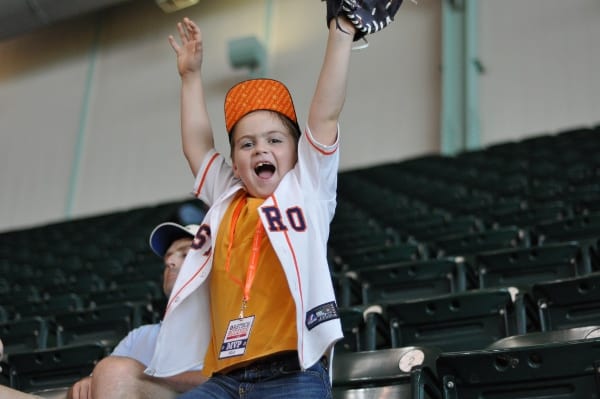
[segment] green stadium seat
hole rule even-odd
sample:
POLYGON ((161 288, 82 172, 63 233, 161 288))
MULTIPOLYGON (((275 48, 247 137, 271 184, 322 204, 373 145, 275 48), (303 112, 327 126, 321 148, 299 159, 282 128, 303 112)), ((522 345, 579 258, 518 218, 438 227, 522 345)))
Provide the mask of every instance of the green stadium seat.
POLYGON ((382 245, 378 247, 361 248, 357 248, 353 251, 348 251, 342 256, 335 256, 333 260, 334 264, 332 266, 334 271, 343 271, 367 269, 375 266, 382 265, 393 264, 404 261, 414 261, 423 258, 424 247, 415 243, 398 243, 390 245, 382 245))
POLYGON ((527 326, 525 308, 520 294, 516 289, 502 288, 474 290, 382 305, 384 318, 389 322, 392 347, 417 346, 435 346, 445 351, 470 350, 483 348, 500 338, 525 332, 527 326))
POLYGON ((461 292, 467 289, 465 266, 464 258, 459 257, 417 261, 371 267, 367 269, 359 269, 356 273, 356 281, 362 286, 362 303, 366 305, 386 303, 450 293, 461 292))
MULTIPOLYGON (((558 398, 565 399, 596 399, 600 397, 600 385, 598 385, 597 369, 600 356, 600 328, 595 326, 590 327, 542 333, 531 333, 520 336, 510 337, 498 341, 486 349, 467 352, 456 352, 440 353, 436 363, 438 382, 437 388, 442 392, 443 399, 478 399, 483 398, 506 399, 558 398)), ((425 385, 420 385, 416 390, 422 391, 425 385)))
POLYGON ((72 293, 63 293, 36 301, 25 302, 14 306, 14 310, 18 318, 23 318, 33 316, 50 316, 57 313, 68 311, 73 311, 83 309, 84 305, 83 300, 79 295, 72 293))
POLYGON ((463 256, 472 255, 477 253, 503 249, 526 247, 530 245, 528 231, 515 227, 506 227, 495 230, 488 230, 477 233, 457 236, 442 239, 433 243, 433 247, 436 251, 437 257, 446 256, 463 256))
POLYGON ((27 392, 40 391, 46 389, 59 388, 69 386, 91 373, 96 363, 108 354, 106 348, 100 344, 85 344, 50 348, 46 349, 20 353, 10 356, 9 361, 10 385, 15 389, 27 392))
POLYGON ((126 282, 109 289, 92 293, 88 296, 89 300, 89 306, 94 307, 109 304, 128 302, 133 302, 150 303, 155 299, 164 297, 162 290, 156 280, 145 280, 141 281, 126 282))
POLYGON ((532 301, 535 305, 539 313, 541 331, 547 331, 587 325, 600 325, 600 273, 596 272, 588 275, 552 281, 542 282, 533 285, 531 293, 532 301))
POLYGON ((45 318, 38 316, 33 317, 10 321, 0 324, 0 337, 4 345, 4 351, 7 356, 15 353, 37 349, 43 349, 47 347, 48 343, 48 337, 51 327, 45 318))
POLYGON ((336 350, 343 352, 348 351, 353 352, 373 350, 392 347, 389 339, 388 326, 381 317, 381 312, 380 307, 374 306, 371 307, 357 306, 351 307, 339 307, 338 311, 344 335, 344 338, 336 343, 336 350))
POLYGON ((525 289, 537 282, 577 276, 587 272, 584 267, 582 250, 577 242, 570 242, 523 248, 511 249, 480 253, 475 256, 473 268, 479 288, 519 286, 525 289))
POLYGON ((429 347, 408 347, 404 348, 383 349, 372 351, 336 353, 333 358, 332 371, 333 378, 332 383, 333 399, 376 399, 399 398, 410 398, 412 394, 413 370, 424 366, 434 367, 439 351, 438 349, 429 347))
POLYGON ((577 216, 560 221, 545 223, 535 226, 535 232, 537 239, 540 243, 556 242, 560 242, 587 239, 595 239, 600 238, 600 213, 577 216))
POLYGON ((107 305, 85 310, 54 315, 54 319, 56 327, 58 345, 68 345, 100 342, 106 347, 112 348, 131 330, 141 324, 141 316, 138 309, 134 306, 128 303, 107 305))

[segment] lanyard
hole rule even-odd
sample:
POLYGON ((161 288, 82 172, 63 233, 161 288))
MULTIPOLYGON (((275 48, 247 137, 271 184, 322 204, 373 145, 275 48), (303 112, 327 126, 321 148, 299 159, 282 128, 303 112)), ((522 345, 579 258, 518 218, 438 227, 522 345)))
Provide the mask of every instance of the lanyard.
POLYGON ((251 251, 245 283, 242 283, 240 279, 237 278, 230 273, 230 267, 231 255, 236 226, 241 212, 244 206, 247 202, 247 200, 244 196, 237 205, 232 216, 229 232, 229 242, 227 250, 226 263, 225 267, 228 277, 243 290, 243 295, 241 309, 239 317, 244 318, 244 311, 250 298, 250 291, 257 271, 260 252, 260 247, 265 234, 264 228, 260 219, 260 217, 257 222, 253 238, 251 251))

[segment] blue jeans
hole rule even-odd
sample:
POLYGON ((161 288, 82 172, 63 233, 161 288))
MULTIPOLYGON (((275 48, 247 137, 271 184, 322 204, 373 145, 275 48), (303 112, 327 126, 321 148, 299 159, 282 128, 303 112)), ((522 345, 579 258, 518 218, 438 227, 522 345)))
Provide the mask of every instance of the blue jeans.
POLYGON ((178 399, 297 399, 331 399, 332 397, 329 375, 325 359, 303 371, 299 368, 297 360, 297 354, 293 354, 294 360, 288 357, 283 360, 277 356, 257 362, 225 374, 215 374, 204 383, 178 397, 178 399))

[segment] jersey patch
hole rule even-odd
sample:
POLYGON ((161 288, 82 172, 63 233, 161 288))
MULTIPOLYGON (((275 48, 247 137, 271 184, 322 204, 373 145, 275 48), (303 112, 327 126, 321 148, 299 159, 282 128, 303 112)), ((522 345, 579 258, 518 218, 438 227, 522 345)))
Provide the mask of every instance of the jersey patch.
POLYGON ((306 314, 306 319, 305 323, 307 328, 309 331, 320 324, 327 321, 334 319, 339 318, 336 303, 333 301, 318 306, 310 310, 306 314))

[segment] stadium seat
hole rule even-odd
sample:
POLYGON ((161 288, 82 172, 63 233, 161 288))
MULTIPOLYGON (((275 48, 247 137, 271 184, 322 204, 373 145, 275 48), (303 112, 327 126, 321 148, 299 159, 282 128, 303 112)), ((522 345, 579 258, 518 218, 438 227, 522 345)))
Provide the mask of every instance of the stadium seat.
POLYGON ((539 313, 540 327, 542 331, 562 329, 572 327, 600 324, 600 273, 596 272, 588 275, 533 284, 531 295, 533 301, 539 313))
POLYGON ((339 307, 338 311, 344 335, 343 339, 336 343, 336 349, 342 352, 348 351, 353 352, 374 350, 391 347, 387 325, 381 316, 381 308, 377 306, 363 307, 365 306, 355 306, 351 307, 339 307))
POLYGON ((61 293, 70 292, 75 294, 82 298, 84 302, 87 295, 91 292, 96 292, 105 290, 107 287, 106 281, 98 275, 89 271, 79 271, 72 274, 63 282, 56 284, 42 284, 42 291, 45 296, 53 297, 61 293))
POLYGON ((461 235, 473 234, 482 231, 484 228, 480 219, 472 215, 464 215, 457 217, 443 217, 436 220, 425 220, 421 219, 418 223, 413 223, 407 226, 397 226, 407 232, 405 233, 420 242, 428 242, 438 240, 444 237, 449 237, 461 235))
POLYGON ((584 258, 584 264, 588 267, 588 271, 600 268, 599 262, 600 258, 598 244, 600 237, 600 212, 588 215, 576 216, 562 221, 540 224, 534 227, 534 233, 539 244, 552 243, 570 241, 578 241, 582 247, 584 258))
POLYGON ((81 311, 58 314, 54 316, 56 327, 58 345, 68 345, 100 342, 106 347, 113 347, 131 330, 141 324, 141 316, 138 309, 131 304, 123 303, 124 304, 107 305, 81 311))
POLYGON ((36 349, 43 349, 47 347, 48 343, 48 337, 51 327, 46 319, 39 316, 10 321, 0 324, 0 337, 4 345, 4 353, 8 356, 14 353, 25 351, 30 351, 36 349))
POLYGON ((106 348, 100 344, 86 344, 69 346, 57 347, 11 355, 8 362, 10 370, 10 385, 15 389, 27 392, 69 386, 83 377, 88 376, 97 362, 108 354, 106 348))
POLYGON ((92 293, 88 296, 89 300, 89 305, 93 307, 110 304, 129 302, 151 303, 155 299, 164 297, 164 295, 156 280, 142 280, 144 281, 123 282, 115 287, 102 291, 92 293))
POLYGON ((559 221, 571 216, 571 210, 566 204, 561 201, 555 201, 548 203, 543 203, 539 205, 529 205, 524 209, 520 209, 513 211, 501 212, 496 212, 488 217, 488 221, 494 226, 517 226, 526 229, 541 223, 549 223, 559 221))
POLYGON ((417 244, 409 243, 399 243, 390 245, 382 245, 378 247, 372 247, 365 249, 358 248, 354 251, 348 251, 342 256, 335 256, 333 260, 334 264, 332 266, 334 271, 343 271, 367 269, 374 266, 392 264, 404 261, 414 261, 423 258, 423 247, 417 244))
POLYGON ((516 289, 503 288, 471 290, 463 292, 382 305, 384 318, 389 322, 392 347, 417 346, 435 346, 445 351, 469 350, 483 348, 500 338, 526 332, 526 315, 521 296, 516 289))
POLYGON ((328 244, 334 254, 341 257, 350 256, 358 251, 365 251, 371 248, 380 248, 383 246, 390 246, 400 241, 399 238, 391 231, 376 227, 364 227, 350 232, 332 233, 330 235, 328 244))
POLYGON ((42 316, 49 316, 58 313, 68 311, 73 311, 83 309, 84 305, 83 300, 80 296, 74 293, 62 293, 37 301, 25 302, 14 306, 14 310, 18 318, 22 318, 39 315, 42 316))
POLYGON ((13 280, 14 281, 10 281, 11 286, 9 292, 5 294, 0 294, 0 303, 4 305, 15 305, 20 304, 24 302, 34 302, 42 300, 42 296, 40 292, 41 288, 36 285, 31 281, 26 284, 20 284, 13 280))
POLYGON ((569 242, 542 246, 494 251, 477 254, 474 259, 474 272, 477 279, 479 288, 517 286, 526 288, 537 282, 577 276, 586 273, 583 263, 582 250, 577 242, 569 242))
POLYGON ((417 261, 371 267, 367 269, 358 269, 355 279, 362 287, 362 304, 380 304, 390 302, 396 302, 409 299, 428 297, 436 295, 465 291, 467 287, 464 258, 458 257, 451 258, 417 261))
POLYGON ((495 230, 488 230, 477 233, 451 237, 435 241, 432 248, 435 248, 437 257, 448 256, 463 256, 472 255, 481 252, 512 248, 525 247, 529 246, 529 235, 527 231, 516 227, 507 227, 495 230))
POLYGON ((429 347, 407 347, 405 348, 384 349, 372 351, 338 353, 333 357, 332 372, 333 377, 332 384, 333 399, 376 399, 399 398, 410 398, 412 394, 412 369, 425 366, 434 367, 439 351, 438 349, 429 347))
MULTIPOLYGON (((600 388, 597 375, 598 359, 600 359, 600 328, 595 326, 569 330, 529 334, 501 339, 486 349, 467 352, 440 353, 436 363, 438 387, 443 392, 443 399, 476 399, 483 398, 506 399, 558 398, 565 399, 596 399, 600 397, 600 388)), ((423 390, 424 386, 420 385, 416 390, 423 390)))

